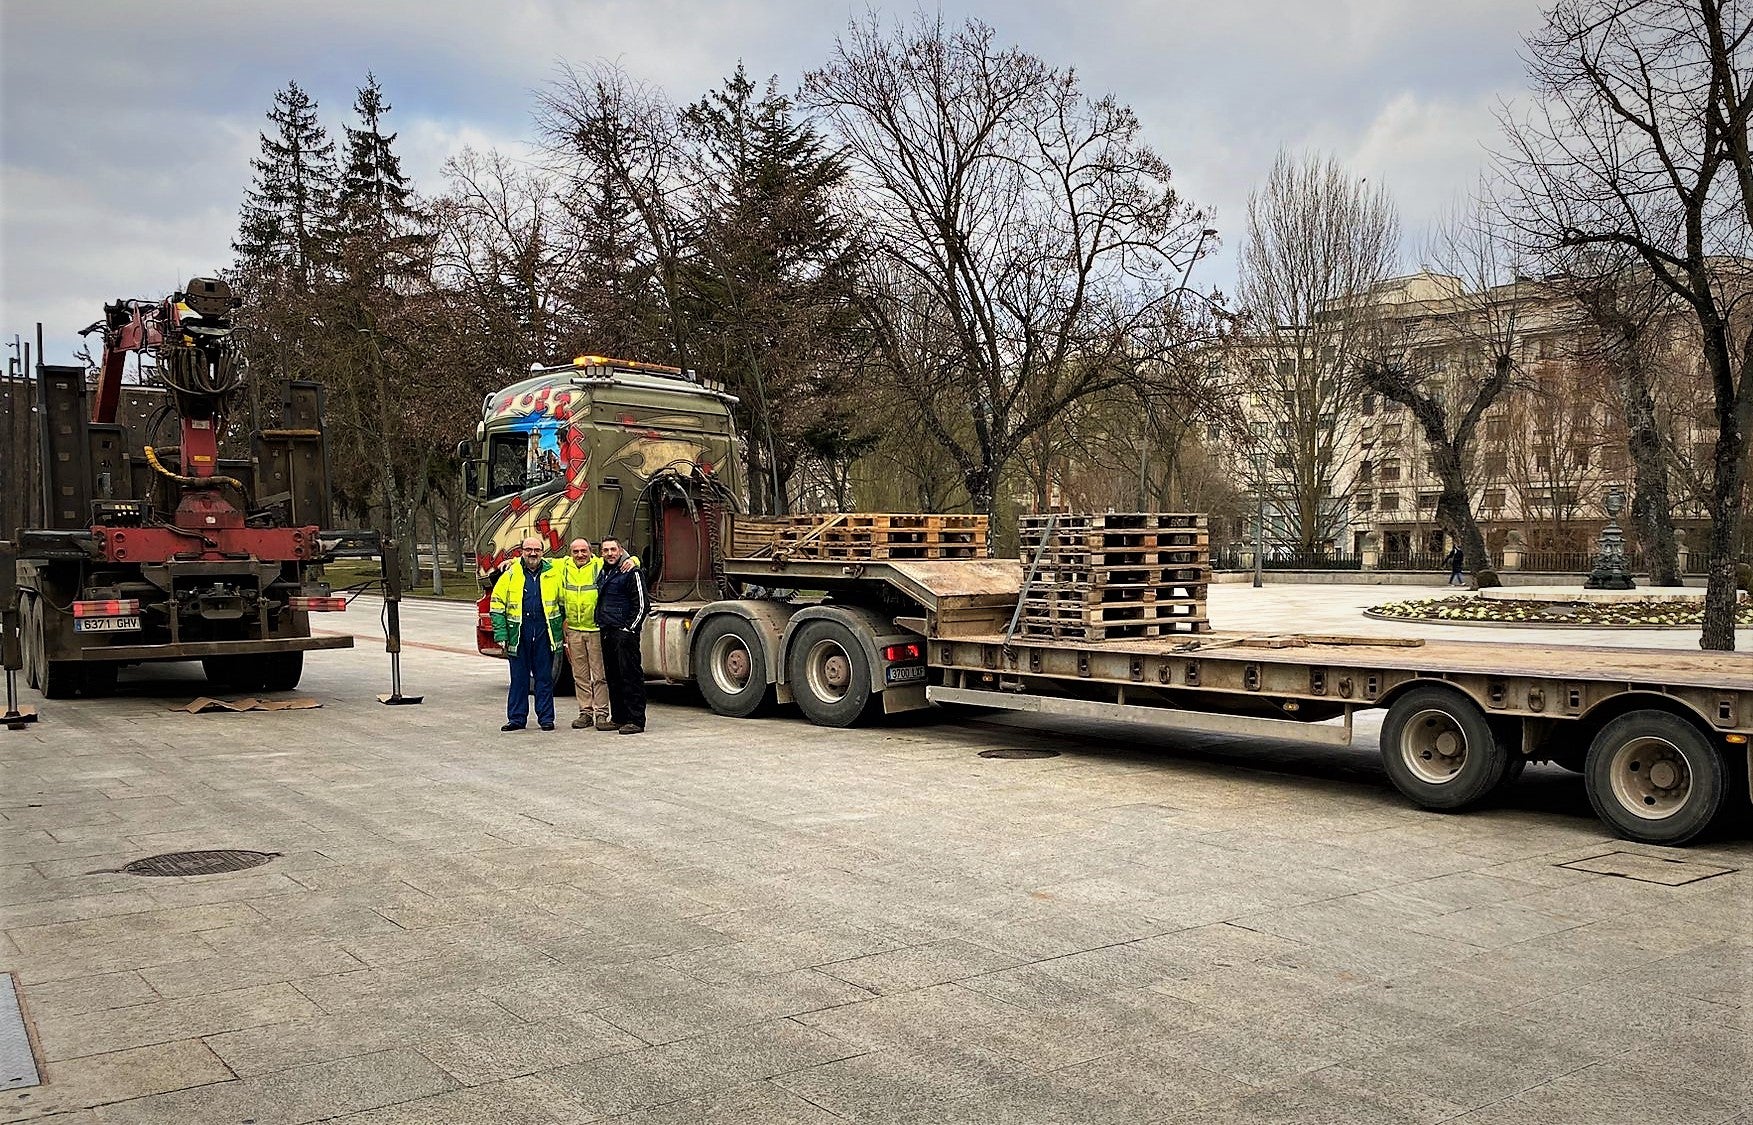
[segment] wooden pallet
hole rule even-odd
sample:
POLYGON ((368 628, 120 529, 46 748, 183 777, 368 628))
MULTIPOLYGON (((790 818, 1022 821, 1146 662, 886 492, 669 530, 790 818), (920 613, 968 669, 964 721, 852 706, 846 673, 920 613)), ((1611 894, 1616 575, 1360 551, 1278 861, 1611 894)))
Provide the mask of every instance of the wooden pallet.
POLYGON ((1026 636, 1088 642, 1212 633, 1212 627, 1208 621, 1200 619, 1173 623, 1125 624, 1096 626, 1061 623, 1019 622, 1018 632, 1026 636))
POLYGON ((1051 522, 1056 531, 1090 530, 1094 531, 1187 528, 1204 529, 1207 525, 1207 517, 1201 513, 1144 513, 1058 514, 1033 514, 1018 516, 1019 529, 1025 531, 1033 530, 1037 537, 1051 522))
POLYGON ((1093 587, 1057 584, 1050 589, 1052 596, 1060 600, 1090 604, 1117 604, 1186 601, 1204 603, 1207 599, 1207 587, 1203 584, 1176 584, 1149 586, 1099 586, 1093 587))
POLYGON ((734 516, 732 521, 731 548, 735 557, 768 557, 829 561, 987 558, 987 519, 984 515, 934 514, 841 513, 762 517, 734 516))

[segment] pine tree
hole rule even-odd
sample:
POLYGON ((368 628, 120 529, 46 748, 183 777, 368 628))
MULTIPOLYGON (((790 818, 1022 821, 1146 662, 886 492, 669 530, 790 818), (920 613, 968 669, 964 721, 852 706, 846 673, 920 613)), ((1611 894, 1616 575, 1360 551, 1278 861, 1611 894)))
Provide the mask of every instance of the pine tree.
POLYGON ((686 276, 699 365, 740 394, 756 470, 764 479, 759 506, 783 510, 787 504, 783 485, 809 451, 830 460, 861 446, 845 402, 857 321, 852 301, 853 242, 834 199, 846 179, 844 165, 771 80, 760 93, 741 64, 722 86, 683 112, 698 166, 697 231, 686 276))
POLYGON ((344 247, 350 243, 368 254, 345 265, 354 279, 378 287, 419 272, 427 238, 421 227, 424 218, 414 204, 414 194, 393 147, 397 134, 383 132, 383 118, 391 109, 374 74, 368 72, 365 85, 358 90, 354 110, 360 124, 346 127, 347 158, 340 182, 337 213, 339 238, 344 247))
POLYGON ((256 176, 244 203, 238 235, 233 244, 241 269, 256 274, 270 273, 288 278, 302 291, 310 289, 322 258, 323 237, 331 221, 336 192, 335 145, 316 117, 316 101, 293 81, 276 94, 268 118, 275 129, 260 134, 262 153, 251 161, 256 176))

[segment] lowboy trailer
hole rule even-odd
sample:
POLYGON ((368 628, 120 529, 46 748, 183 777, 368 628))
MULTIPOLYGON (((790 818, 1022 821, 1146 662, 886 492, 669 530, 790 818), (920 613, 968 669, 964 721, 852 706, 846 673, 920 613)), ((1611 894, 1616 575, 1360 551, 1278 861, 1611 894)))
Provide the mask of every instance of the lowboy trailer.
POLYGON ((1122 721, 1169 728, 1348 745, 1358 710, 1385 708, 1380 742, 1383 765, 1395 787, 1416 804, 1435 810, 1465 810, 1515 781, 1529 761, 1555 761, 1580 773, 1595 812, 1617 834, 1651 844, 1682 845, 1706 830, 1731 806, 1746 807, 1753 753, 1753 655, 1609 647, 1557 646, 1312 635, 1182 634, 1093 642, 1010 633, 1022 577, 1017 561, 992 559, 818 560, 731 558, 724 562, 725 575, 750 587, 824 591, 822 600, 728 599, 691 611, 666 645, 647 640, 648 672, 698 681, 709 704, 725 715, 751 715, 771 701, 795 701, 808 719, 824 725, 848 725, 875 711, 904 711, 930 703, 975 705, 1028 713, 1122 721))

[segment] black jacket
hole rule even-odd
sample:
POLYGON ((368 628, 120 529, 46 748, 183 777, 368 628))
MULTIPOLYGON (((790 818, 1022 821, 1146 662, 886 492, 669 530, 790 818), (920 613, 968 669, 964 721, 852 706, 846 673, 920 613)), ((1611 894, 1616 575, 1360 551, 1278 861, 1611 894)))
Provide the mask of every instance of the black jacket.
POLYGON ((638 630, 650 609, 642 568, 637 566, 625 572, 605 566, 597 580, 598 597, 596 619, 599 627, 638 630))

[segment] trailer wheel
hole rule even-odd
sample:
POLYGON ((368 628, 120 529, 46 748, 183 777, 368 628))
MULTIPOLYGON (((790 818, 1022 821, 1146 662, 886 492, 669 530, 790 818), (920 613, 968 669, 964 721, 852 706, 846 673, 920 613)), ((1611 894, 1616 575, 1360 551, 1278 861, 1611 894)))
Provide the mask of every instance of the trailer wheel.
POLYGON ((711 617, 694 636, 696 682, 703 697, 714 712, 730 717, 751 717, 766 709, 774 697, 766 662, 765 647, 755 624, 733 614, 725 613, 711 617))
POLYGON ((1723 807, 1729 787, 1728 769, 1721 754, 1695 726, 1668 712, 1645 710, 1625 714, 1606 725, 1591 744, 1584 769, 1584 784, 1591 804, 1600 819, 1623 837, 1650 844, 1677 846, 1691 841, 1710 827, 1723 807))
POLYGON ((1511 758, 1481 708, 1468 697, 1452 689, 1433 685, 1413 688, 1390 705, 1381 731, 1381 754, 1384 767, 1397 790, 1424 808, 1453 811, 1471 806, 1500 786, 1511 766, 1511 758))
POLYGON ((787 682, 802 713, 814 723, 825 726, 848 727, 860 722, 873 700, 868 657, 858 639, 847 626, 837 620, 823 619, 807 621, 794 636, 787 657, 787 682))

